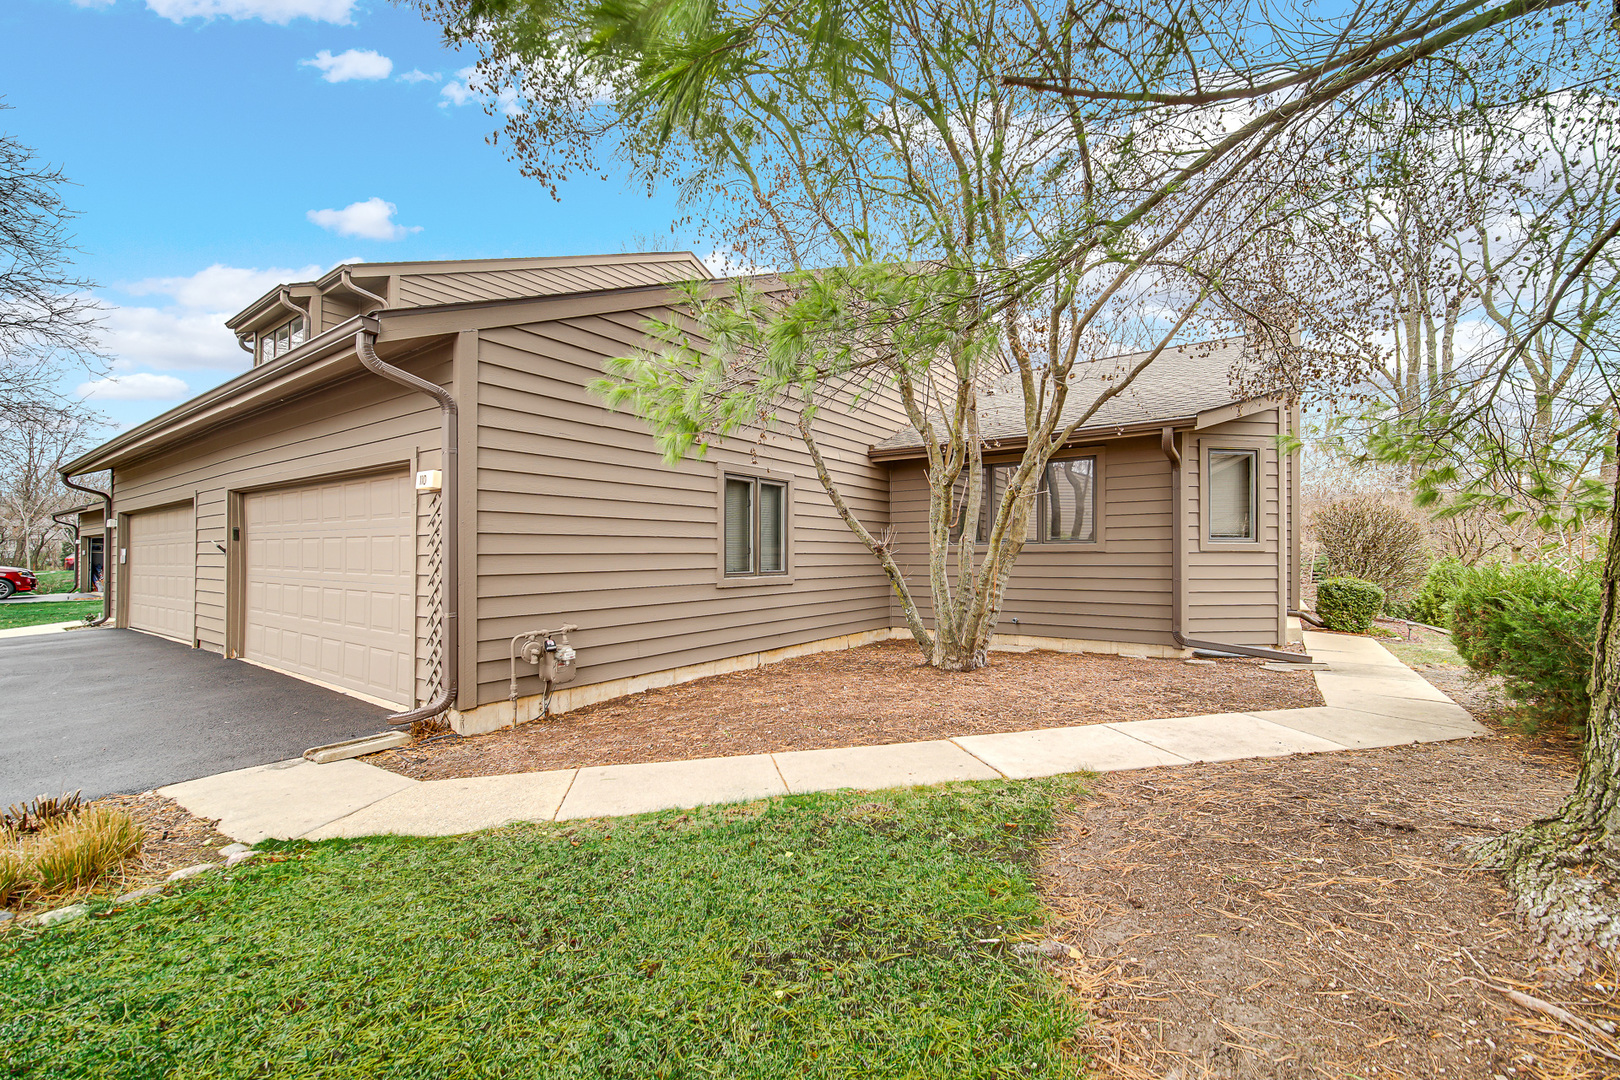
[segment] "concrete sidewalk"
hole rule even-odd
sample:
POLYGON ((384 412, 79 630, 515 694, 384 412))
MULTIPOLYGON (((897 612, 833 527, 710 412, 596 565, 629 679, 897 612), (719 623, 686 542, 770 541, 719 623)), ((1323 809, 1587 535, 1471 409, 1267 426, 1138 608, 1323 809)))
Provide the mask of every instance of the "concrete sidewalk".
POLYGON ((158 790, 201 817, 219 819, 220 832, 252 844, 270 837, 319 839, 377 834, 450 835, 506 824, 623 815, 842 788, 873 789, 995 778, 1025 779, 1080 771, 1107 771, 1449 740, 1487 734, 1470 715, 1373 640, 1307 632, 1307 649, 1328 669, 1314 672, 1325 707, 1132 721, 930 741, 420 782, 355 760, 317 766, 299 759, 202 778, 158 790))
POLYGON ((9 605, 17 605, 37 603, 70 602, 89 600, 101 601, 103 595, 98 592, 81 593, 15 594, 2 603, 9 605))
POLYGON ((84 626, 84 620, 80 620, 37 624, 0 630, 0 639, 34 636, 45 634, 57 633, 67 630, 84 626))

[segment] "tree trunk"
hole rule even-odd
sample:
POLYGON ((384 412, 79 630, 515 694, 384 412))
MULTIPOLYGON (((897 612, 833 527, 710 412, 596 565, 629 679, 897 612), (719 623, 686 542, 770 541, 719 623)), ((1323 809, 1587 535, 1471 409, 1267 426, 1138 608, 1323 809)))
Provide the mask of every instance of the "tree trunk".
POLYGON ((1616 481, 1616 500, 1602 575, 1603 597, 1594 648, 1591 710, 1587 721, 1578 782, 1559 814, 1482 844, 1479 854, 1485 862, 1500 869, 1527 920, 1542 934, 1555 953, 1564 954, 1593 945, 1608 950, 1620 945, 1620 791, 1620 483, 1616 481))

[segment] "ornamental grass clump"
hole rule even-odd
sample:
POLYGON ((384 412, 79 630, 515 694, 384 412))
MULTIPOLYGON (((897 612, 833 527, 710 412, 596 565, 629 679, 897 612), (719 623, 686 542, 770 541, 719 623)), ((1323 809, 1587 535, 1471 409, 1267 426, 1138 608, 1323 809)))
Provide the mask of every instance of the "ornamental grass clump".
POLYGON ((111 808, 91 806, 51 818, 37 825, 10 823, 0 832, 0 907, 15 901, 45 899, 85 889, 119 868, 141 850, 144 832, 129 813, 111 808))
POLYGON ((1373 582, 1351 577, 1334 577, 1319 583, 1317 593, 1317 611, 1328 629, 1347 633, 1365 633, 1371 630, 1374 619, 1382 608, 1385 596, 1384 590, 1373 582))

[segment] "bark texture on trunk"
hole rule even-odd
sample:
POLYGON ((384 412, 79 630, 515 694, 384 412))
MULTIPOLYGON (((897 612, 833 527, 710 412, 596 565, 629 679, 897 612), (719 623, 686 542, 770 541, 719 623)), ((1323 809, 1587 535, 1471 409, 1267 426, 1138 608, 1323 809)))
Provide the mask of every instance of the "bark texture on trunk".
POLYGON ((1580 951, 1592 946, 1607 950, 1620 946, 1620 482, 1616 483, 1616 502, 1602 576, 1603 597, 1594 649, 1591 711, 1586 725, 1580 773, 1574 790, 1558 814, 1480 845, 1481 860, 1500 869, 1524 916, 1556 954, 1578 964, 1580 951))

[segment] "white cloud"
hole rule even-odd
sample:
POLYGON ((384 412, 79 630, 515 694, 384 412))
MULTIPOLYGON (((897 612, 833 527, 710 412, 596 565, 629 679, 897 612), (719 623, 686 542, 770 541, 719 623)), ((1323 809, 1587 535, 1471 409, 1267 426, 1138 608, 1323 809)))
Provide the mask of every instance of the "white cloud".
POLYGON ((72 0, 74 5, 83 8, 111 7, 117 0, 72 0))
POLYGON ((191 391, 186 382, 177 377, 146 372, 138 372, 125 375, 109 377, 83 383, 78 386, 76 393, 80 399, 98 399, 104 401, 175 401, 185 399, 191 391))
POLYGON ((392 220, 397 208, 394 204, 375 196, 367 200, 353 203, 341 210, 331 209, 311 210, 305 215, 309 221, 339 235, 376 240, 398 240, 413 232, 421 231, 419 226, 407 227, 398 224, 392 220))
POLYGON ((332 83, 357 80, 378 80, 387 78, 393 70, 393 61, 373 50, 360 50, 352 48, 334 56, 329 50, 320 50, 314 58, 300 61, 300 65, 314 67, 321 71, 323 80, 332 83))
POLYGON ((192 275, 144 279, 120 288, 126 295, 167 297, 173 302, 160 306, 110 305, 104 320, 104 345, 120 370, 141 367, 164 369, 235 369, 247 365, 248 359, 223 321, 278 284, 317 278, 325 269, 317 264, 296 268, 238 268, 216 263, 192 275))
POLYGON ((240 350, 233 336, 222 322, 229 314, 222 312, 196 312, 148 307, 113 307, 108 310, 104 319, 104 346, 121 367, 147 366, 165 369, 185 369, 239 367, 248 363, 247 354, 240 350))
MULTIPOLYGON (((474 84, 473 79, 478 73, 477 66, 468 66, 457 71, 453 79, 442 87, 440 93, 443 99, 440 103, 441 108, 453 106, 459 107, 475 101, 483 101, 489 96, 487 87, 482 84, 474 84)), ((502 88, 495 96, 495 103, 505 115, 515 115, 523 111, 517 102, 516 92, 511 86, 502 88)))
POLYGON ((413 67, 413 69, 397 77, 397 81, 413 84, 430 81, 435 82, 439 81, 442 76, 439 72, 427 73, 413 67))
POLYGON ((123 287, 122 291, 134 295, 164 295, 172 298, 179 307, 197 311, 235 313, 276 285, 313 279, 323 273, 323 267, 314 264, 299 268, 272 267, 264 269, 231 267, 216 263, 190 276, 148 278, 123 287))
POLYGON ((297 18, 307 18, 316 21, 344 25, 351 24, 351 14, 356 0, 147 0, 147 5, 154 13, 178 23, 192 17, 207 19, 226 17, 235 20, 258 19, 283 26, 297 18))

